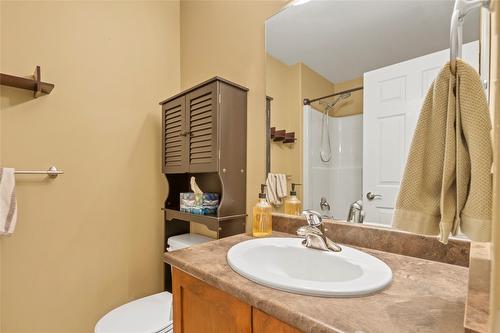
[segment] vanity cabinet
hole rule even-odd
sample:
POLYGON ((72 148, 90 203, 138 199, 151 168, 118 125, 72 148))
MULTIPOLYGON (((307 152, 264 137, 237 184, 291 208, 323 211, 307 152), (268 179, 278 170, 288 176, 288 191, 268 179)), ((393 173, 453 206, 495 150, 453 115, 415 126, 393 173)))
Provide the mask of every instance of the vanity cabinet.
POLYGON ((221 333, 225 332, 238 333, 301 333, 297 329, 239 300, 216 288, 209 285, 174 267, 173 272, 173 311, 174 333, 221 333))
POLYGON ((243 303, 231 296, 215 288, 208 285, 184 272, 174 268, 173 271, 173 298, 174 306, 173 310, 174 322, 174 333, 219 333, 223 332, 246 333, 252 332, 251 327, 251 307, 243 303))
POLYGON ((252 323, 253 333, 302 333, 299 330, 273 317, 262 311, 252 307, 252 323))

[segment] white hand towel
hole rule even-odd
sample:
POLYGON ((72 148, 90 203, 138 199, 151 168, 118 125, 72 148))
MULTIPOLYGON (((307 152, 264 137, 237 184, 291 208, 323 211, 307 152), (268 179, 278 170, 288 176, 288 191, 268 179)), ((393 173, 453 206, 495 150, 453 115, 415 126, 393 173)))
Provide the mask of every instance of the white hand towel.
POLYGON ((0 168, 0 235, 9 235, 13 233, 16 225, 17 217, 17 206, 15 192, 15 176, 14 169, 10 168, 0 168))
POLYGON ((267 200, 270 204, 275 205, 276 205, 280 204, 276 192, 276 188, 275 186, 276 182, 274 174, 269 173, 266 180, 266 192, 267 200))
POLYGON ((287 195, 287 182, 286 175, 284 174, 276 174, 276 189, 278 197, 281 199, 285 198, 287 195))
POLYGON ((287 183, 285 174, 281 174, 269 173, 266 181, 267 195, 268 202, 273 205, 277 207, 281 206, 283 204, 283 200, 287 195, 287 183))

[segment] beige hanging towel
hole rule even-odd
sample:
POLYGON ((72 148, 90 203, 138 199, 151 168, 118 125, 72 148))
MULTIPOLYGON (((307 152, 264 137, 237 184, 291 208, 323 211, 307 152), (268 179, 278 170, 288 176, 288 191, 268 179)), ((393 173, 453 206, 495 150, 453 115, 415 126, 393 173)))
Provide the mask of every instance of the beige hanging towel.
POLYGON ((393 219, 393 227, 416 233, 430 235, 438 235, 441 242, 446 244, 450 234, 456 235, 459 229, 473 241, 489 241, 491 232, 492 192, 492 148, 490 135, 491 125, 487 103, 479 75, 471 66, 457 59, 455 76, 451 72, 449 63, 442 69, 430 88, 424 101, 414 135, 401 184, 393 219))
POLYGON ((0 168, 0 235, 11 235, 14 231, 16 225, 17 217, 17 208, 15 190, 15 170, 11 168, 0 168))

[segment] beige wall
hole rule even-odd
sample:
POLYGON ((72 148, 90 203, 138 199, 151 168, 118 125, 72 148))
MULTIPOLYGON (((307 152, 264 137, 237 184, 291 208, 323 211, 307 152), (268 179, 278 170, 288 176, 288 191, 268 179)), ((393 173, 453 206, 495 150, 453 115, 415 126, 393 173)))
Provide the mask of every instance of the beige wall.
POLYGON ((52 94, 34 100, 31 92, 1 87, 1 137, 2 165, 24 169, 42 169, 54 164, 66 173, 54 180, 48 180, 42 176, 17 176, 18 226, 14 235, 1 241, 1 304, 2 332, 91 333, 97 319, 112 308, 129 300, 162 290, 162 261, 163 225, 160 211, 165 195, 166 182, 160 170, 160 112, 159 101, 179 91, 180 75, 179 2, 9 2, 1 1, 1 72, 29 75, 37 64, 41 65, 43 79, 56 84, 52 94))
MULTIPOLYGON (((259 185, 265 178, 265 52, 264 47, 265 20, 276 12, 285 4, 281 1, 181 1, 181 87, 186 88, 217 75, 245 86, 249 88, 247 126, 248 126, 247 149, 247 210, 249 213, 258 199, 259 185)), ((251 229, 251 223, 247 223, 247 230, 251 229)))

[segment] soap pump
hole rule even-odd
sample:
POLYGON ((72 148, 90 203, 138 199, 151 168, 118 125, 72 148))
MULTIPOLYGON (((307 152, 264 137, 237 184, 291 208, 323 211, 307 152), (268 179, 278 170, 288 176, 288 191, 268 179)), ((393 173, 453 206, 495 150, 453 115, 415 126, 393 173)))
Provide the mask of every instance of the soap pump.
POLYGON ((295 187, 300 185, 302 184, 292 183, 292 187, 290 192, 290 196, 285 200, 284 206, 285 214, 294 215, 301 215, 302 209, 302 205, 301 201, 297 198, 297 193, 295 189, 295 187))
POLYGON ((261 237, 270 236, 272 233, 272 207, 268 202, 265 190, 266 185, 261 184, 261 191, 259 194, 259 202, 254 206, 253 211, 253 222, 252 233, 254 237, 261 237))

